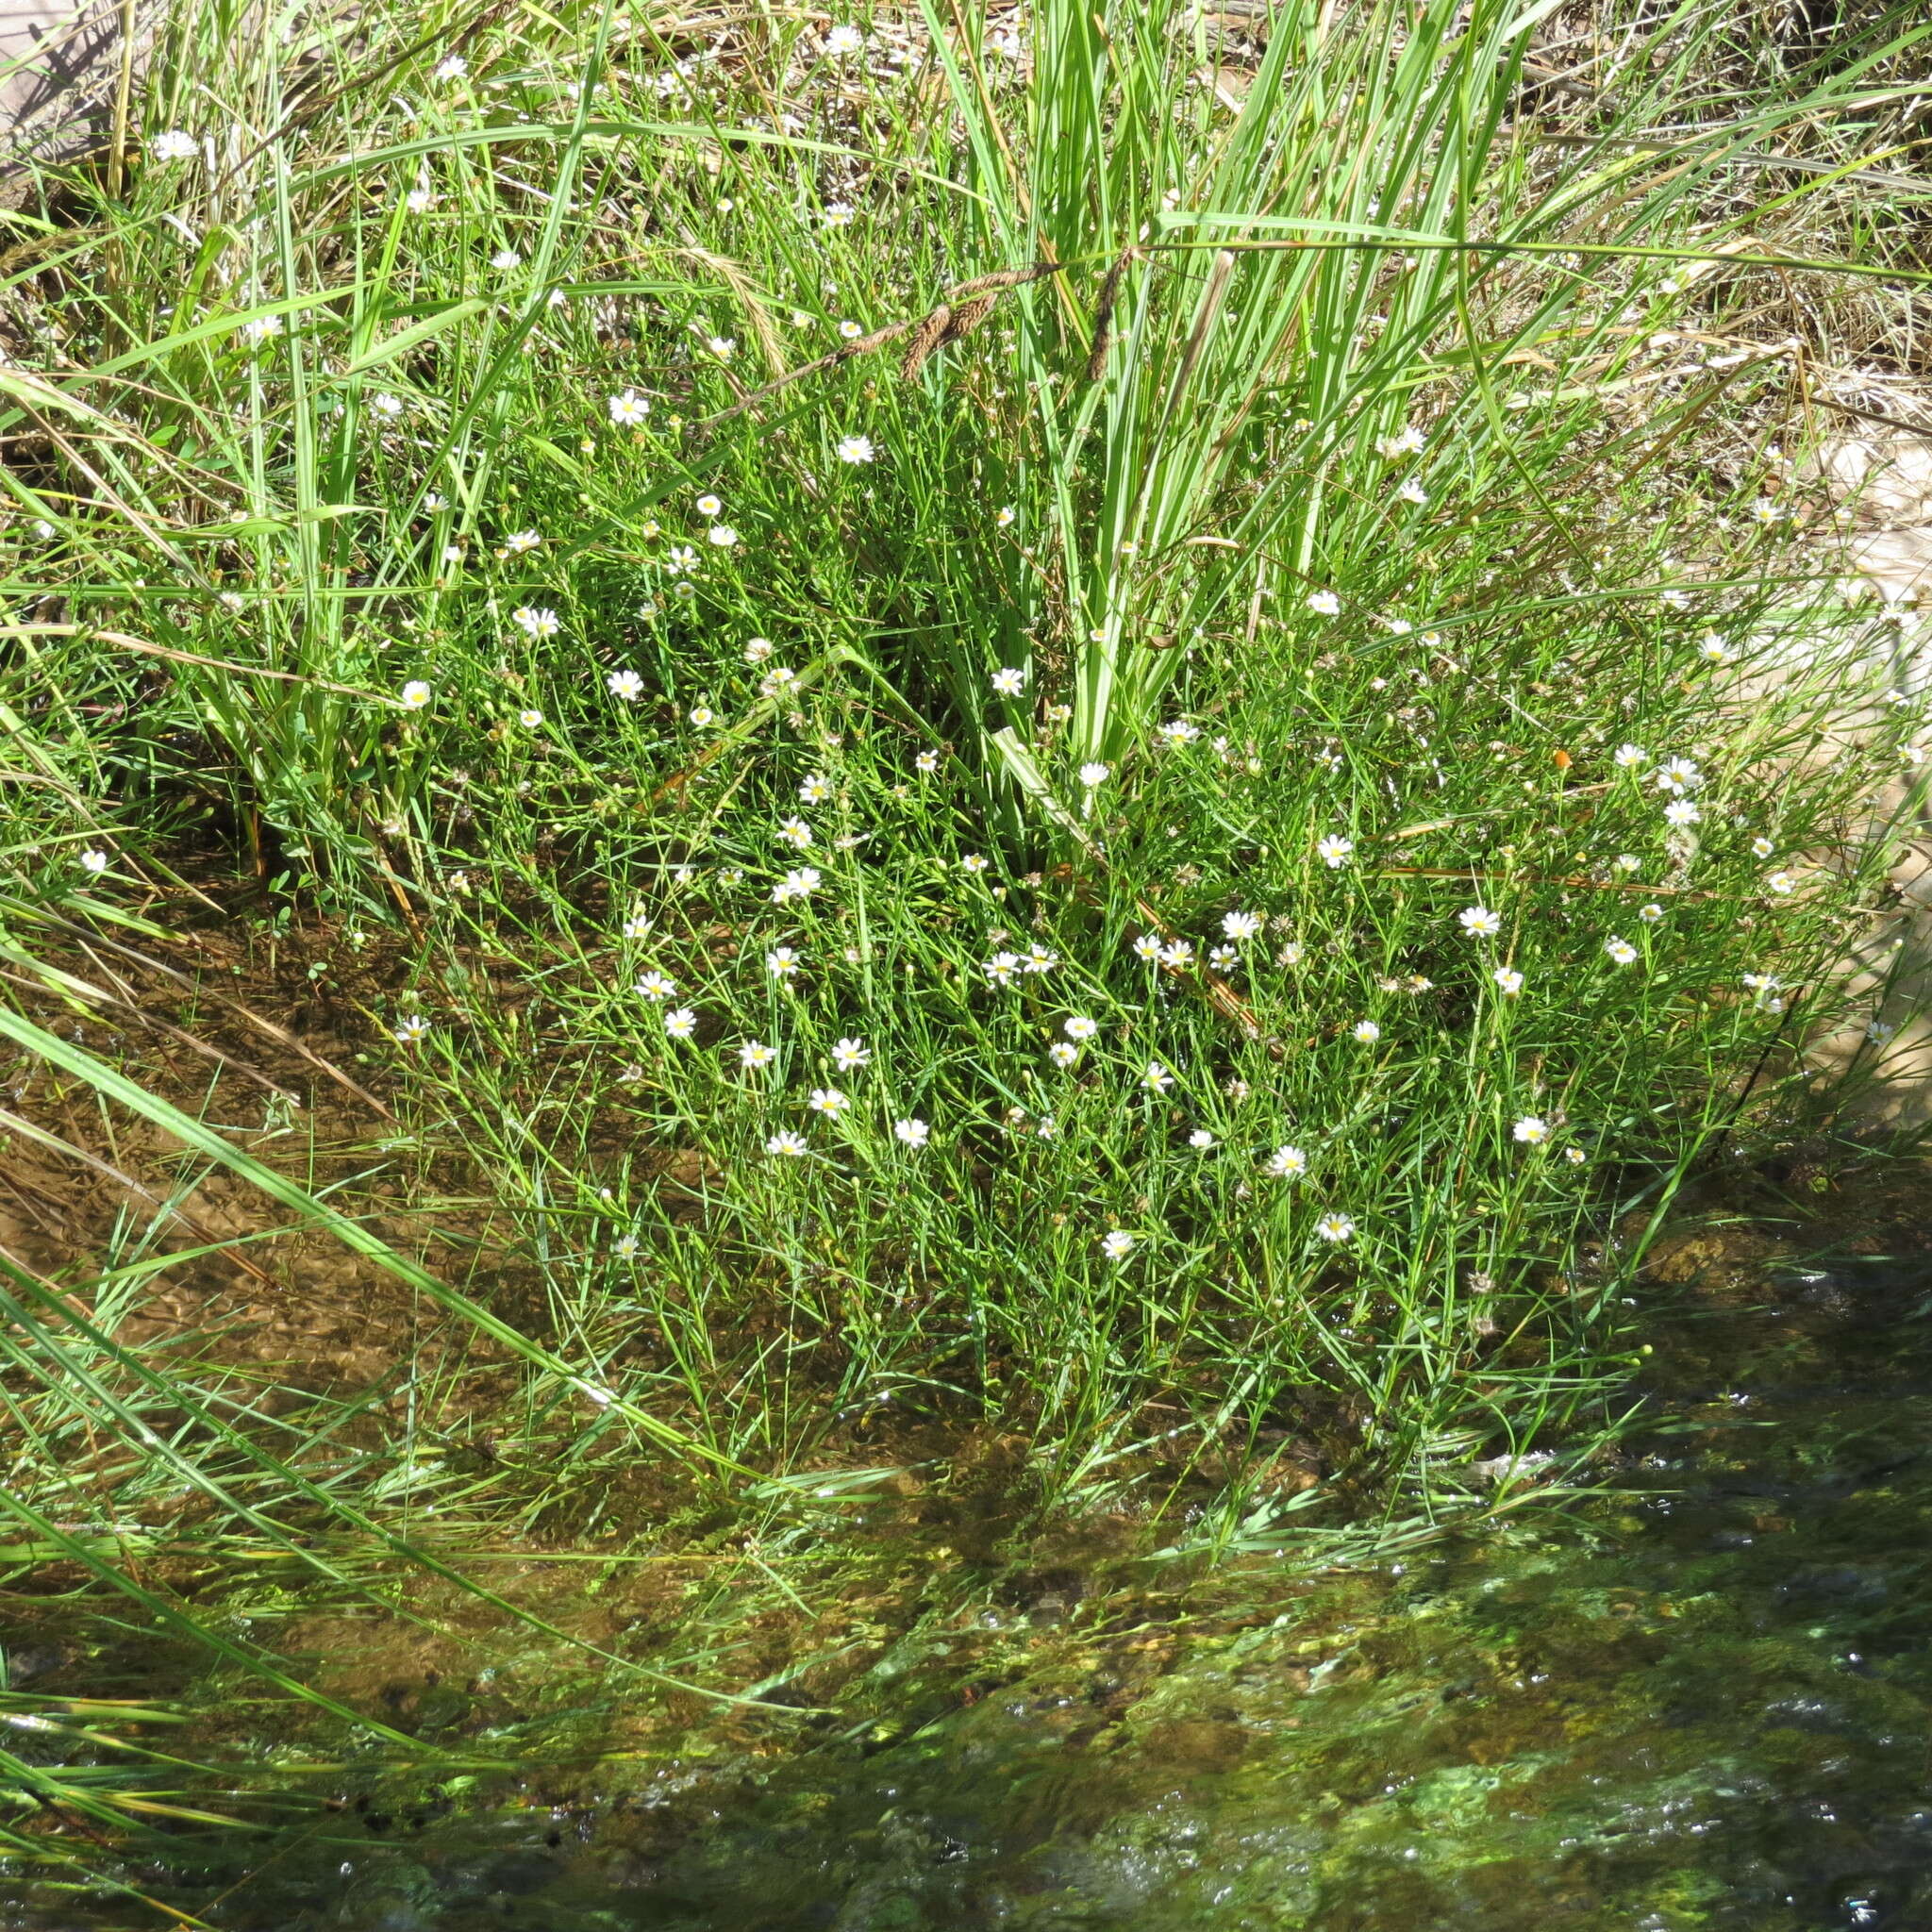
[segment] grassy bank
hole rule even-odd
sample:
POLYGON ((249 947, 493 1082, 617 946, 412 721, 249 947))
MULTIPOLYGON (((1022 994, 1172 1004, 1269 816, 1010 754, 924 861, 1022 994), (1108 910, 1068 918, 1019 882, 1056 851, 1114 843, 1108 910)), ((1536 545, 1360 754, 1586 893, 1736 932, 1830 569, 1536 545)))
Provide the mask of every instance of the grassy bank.
POLYGON ((1589 1474, 1643 1349, 1642 1247, 1698 1165, 1788 1147, 1830 1119, 1805 1041, 1872 1023, 1857 1072, 1880 1071, 1890 1015, 1841 971, 1882 904, 1890 829, 1919 809, 1925 717, 1885 624, 1830 579, 1801 466, 1819 356, 1892 354, 1924 299, 1924 36, 1912 10, 1783 35, 1722 8, 1608 9, 1588 35, 1546 7, 1285 8, 1262 22, 1053 1, 1024 16, 422 12, 341 29, 183 5, 104 156, 42 173, 6 234, 3 762, 12 1147, 92 1160, 113 1220, 30 1227, 1 1259, 14 1592, 168 1630, 228 1686, 250 1679, 406 1753, 421 1732, 338 1696, 271 1632, 304 1594, 581 1650, 602 1669, 727 1700, 800 1674, 812 1607, 762 1553, 837 1548, 826 1588, 874 1558, 856 1510, 917 1495, 943 1526, 996 1487, 992 1530, 933 1546, 966 1571, 1083 1518, 1174 1559, 1359 1547, 1589 1474), (481 1560, 521 1547, 616 1561, 749 1550, 799 1628, 752 1645, 698 1584, 612 1629, 481 1560), (340 1291, 348 1326, 331 1338, 272 1312, 340 1291))

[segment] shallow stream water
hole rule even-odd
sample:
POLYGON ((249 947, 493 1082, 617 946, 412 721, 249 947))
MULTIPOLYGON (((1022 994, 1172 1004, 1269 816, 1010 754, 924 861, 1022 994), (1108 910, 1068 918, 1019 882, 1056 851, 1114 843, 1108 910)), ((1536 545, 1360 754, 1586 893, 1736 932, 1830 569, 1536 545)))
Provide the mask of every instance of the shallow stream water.
MULTIPOLYGON (((1010 1614, 1068 1628, 1041 1669, 928 1717, 916 1708, 923 1657, 910 1653, 881 1667, 908 1686, 902 1721, 800 1734, 792 1749, 669 1766, 560 1804, 531 1783, 376 1821, 348 1813, 255 1851, 234 1889, 149 1873, 149 1891, 236 1932, 461 1932, 508 1926, 534 1932, 923 1932, 923 1928, 1120 1927, 1141 1932, 1577 1927, 1582 1932, 1820 1932, 1841 1927, 1932 1928, 1932 1255, 1859 1256, 1800 1241, 1688 1302, 1658 1334, 1647 1416, 1607 1493, 1551 1518, 1269 1591, 1257 1578, 1252 1614, 1170 1631, 1079 1641, 1074 1585, 1010 1614)), ((28 1917, 46 1929, 123 1922, 28 1917)))

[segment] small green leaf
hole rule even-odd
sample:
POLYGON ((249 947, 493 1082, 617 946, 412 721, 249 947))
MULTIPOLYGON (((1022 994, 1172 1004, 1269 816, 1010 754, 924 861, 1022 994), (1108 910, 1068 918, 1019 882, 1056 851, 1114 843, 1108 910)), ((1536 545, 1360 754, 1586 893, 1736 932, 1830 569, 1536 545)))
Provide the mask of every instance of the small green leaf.
POLYGON ((373 344, 346 365, 342 375, 353 376, 407 354, 445 330, 487 309, 490 305, 479 298, 472 298, 439 311, 392 337, 373 344))

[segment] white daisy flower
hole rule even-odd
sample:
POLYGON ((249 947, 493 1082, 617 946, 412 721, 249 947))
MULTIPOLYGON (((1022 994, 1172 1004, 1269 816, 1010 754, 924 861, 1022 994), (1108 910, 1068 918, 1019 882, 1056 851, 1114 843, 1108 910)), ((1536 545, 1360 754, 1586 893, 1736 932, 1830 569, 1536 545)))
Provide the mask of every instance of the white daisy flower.
POLYGON ((512 611, 512 622, 534 641, 556 636, 560 632, 561 626, 558 614, 554 608, 525 606, 512 611))
POLYGON ((808 1145, 801 1136, 791 1130, 786 1129, 773 1134, 765 1143, 767 1154, 783 1158, 802 1158, 808 1151, 808 1145))
POLYGON ((643 694, 644 685, 641 675, 632 669, 622 669, 607 675, 607 688, 610 694, 624 702, 636 703, 643 694))
POLYGON ((79 855, 79 862, 82 869, 92 875, 98 876, 106 873, 110 863, 109 855, 104 851, 92 847, 79 855))
POLYGON ((1019 667, 1004 666, 995 671, 991 677, 991 687, 996 693, 1003 695, 1019 695, 1024 687, 1024 673, 1019 667))
POLYGON ((451 82, 464 77, 469 70, 467 59, 459 54, 451 54, 443 58, 433 71, 433 78, 439 81, 451 82))
POLYGON ((1283 1144, 1275 1149, 1266 1163, 1266 1172, 1275 1177, 1292 1179, 1305 1175, 1308 1168, 1308 1158, 1302 1148, 1290 1144, 1283 1144))
POLYGON ((1102 1237, 1100 1244, 1103 1253, 1108 1259, 1117 1262, 1123 1261, 1131 1252, 1135 1244, 1135 1237, 1127 1231, 1116 1229, 1102 1237))
POLYGON ((1605 951, 1612 961, 1620 966, 1633 963, 1639 957, 1638 949, 1621 937, 1613 936, 1605 942, 1605 951))
POLYGON ((1336 834, 1329 834, 1319 841, 1316 848, 1317 856, 1331 869, 1340 869, 1347 863, 1355 849, 1353 841, 1336 834))
POLYGON ((650 412, 651 405, 648 399, 641 395, 634 389, 627 389, 620 394, 612 394, 608 397, 608 408, 610 421, 615 425, 625 426, 638 426, 644 423, 650 412))
POLYGON ((1480 906, 1470 906, 1458 913, 1458 922, 1465 933, 1472 937, 1492 937, 1500 932, 1502 924, 1499 913, 1480 906))
POLYGON ((1632 742, 1624 742, 1619 746, 1613 757, 1613 762, 1621 769, 1634 771, 1640 769, 1649 762, 1649 755, 1645 750, 1632 742))
POLYGON ((822 774, 810 774, 801 783, 798 794, 802 802, 808 805, 824 803, 832 797, 833 790, 831 781, 822 774))
POLYGON ((1767 890, 1777 896, 1789 895, 1794 891, 1795 880, 1792 874, 1788 872, 1781 871, 1774 873, 1768 876, 1765 882, 1767 890))
POLYGON ((1063 1069, 1070 1068, 1075 1064, 1079 1056, 1079 1047, 1070 1041, 1058 1041, 1051 1043, 1047 1049, 1048 1057, 1055 1065, 1063 1069))
POLYGON ((777 830, 776 836, 780 841, 788 843, 801 850, 808 848, 813 841, 813 834, 808 824, 798 817, 789 817, 782 821, 777 830))
POLYGON ((1173 1075, 1163 1064, 1158 1061, 1150 1061, 1142 1077, 1141 1084, 1153 1093, 1163 1093, 1171 1090, 1174 1084, 1173 1075))
POLYGON ((771 896, 774 904, 784 904, 808 897, 822 883, 821 874, 813 867, 803 867, 787 872, 781 881, 773 888, 771 896))
POLYGON ((517 251, 508 248, 502 248, 491 257, 491 266, 500 272, 507 272, 520 266, 521 258, 517 251))
POLYGON ((1259 915, 1245 910, 1234 910, 1224 914, 1222 922, 1223 931, 1228 940, 1241 942, 1254 939, 1261 932, 1263 922, 1259 915))
POLYGON ((831 1058, 840 1072, 850 1072, 867 1065, 872 1058, 871 1050, 859 1040, 848 1037, 838 1040, 831 1050, 831 1058))
POLYGON ((1307 607, 1315 613, 1329 616, 1338 615, 1341 608, 1338 595, 1331 591, 1322 590, 1310 593, 1307 599, 1307 607))
POLYGON ((635 982, 635 991, 643 997, 654 1002, 660 1002, 672 996, 676 989, 676 981, 661 971, 654 968, 643 972, 635 982))
POLYGON ((875 458, 875 449, 870 439, 863 435, 850 435, 841 439, 835 450, 840 461, 852 465, 872 463, 875 458))
POLYGON ((1664 817, 1671 825, 1680 828, 1699 823, 1701 819, 1701 812, 1696 804, 1688 799, 1679 798, 1674 800, 1665 808, 1664 817))
POLYGON ((688 1041, 693 1037, 696 1029, 696 1015, 691 1008, 682 1008, 667 1011, 664 1022, 666 1034, 674 1040, 688 1041))
POLYGON ((1533 1115, 1525 1115, 1515 1122, 1512 1130, 1514 1140, 1522 1144, 1540 1145, 1547 1141, 1549 1134, 1548 1124, 1543 1118, 1533 1115))
POLYGON ((1357 1228, 1351 1218, 1345 1214, 1331 1212, 1322 1216, 1317 1222, 1315 1231, 1322 1240, 1336 1244, 1346 1243, 1354 1235, 1357 1228))
POLYGON ((845 1110, 850 1103, 843 1091, 834 1087, 812 1089, 808 1105, 811 1109, 830 1117, 835 1117, 845 1110))
POLYGON ((917 1117, 895 1120, 893 1130, 895 1138, 903 1144, 913 1149, 921 1149, 928 1144, 930 1130, 929 1124, 917 1117))
POLYGON ((534 708, 525 708, 518 713, 518 722, 525 730, 536 730, 541 728, 544 721, 542 713, 534 708))
POLYGON ((1104 763, 1096 762, 1087 762, 1080 765, 1077 775, 1082 786, 1091 791, 1105 783, 1110 774, 1110 767, 1104 763))
POLYGON ((411 711, 420 711, 430 704, 433 694, 432 687, 426 682, 419 679, 407 682, 401 689, 400 701, 405 708, 411 711))
POLYGON ((392 1037, 399 1044, 411 1045, 418 1043, 431 1032, 430 1022, 424 1015, 412 1013, 405 1017, 393 1031, 392 1037))
POLYGON ((200 144, 192 135, 178 129, 169 129, 157 134, 149 140, 148 150, 151 158, 158 162, 175 162, 197 158, 201 152, 200 144))
POLYGON ((960 869, 970 874, 978 875, 988 871, 990 861, 981 855, 974 853, 963 855, 959 861, 960 869))
POLYGON ((916 770, 924 774, 930 774, 938 771, 940 761, 939 755, 934 751, 927 749, 917 754, 914 761, 916 770))
POLYGON ((1520 971, 1507 967, 1498 967, 1491 976, 1505 997, 1515 997, 1521 994, 1524 982, 1524 974, 1520 971))
POLYGON ((505 548, 511 555, 526 554, 541 546, 543 538, 534 529, 524 529, 512 533, 505 539, 505 548))
POLYGON ((741 1068, 746 1071, 759 1071, 771 1065, 775 1059, 776 1054, 774 1049, 762 1041, 753 1040, 741 1042, 738 1051, 741 1068))
POLYGON ((1071 1041, 1084 1042, 1095 1037, 1099 1030, 1099 1024, 1090 1017, 1083 1015, 1072 1015, 1063 1022, 1062 1030, 1071 1041))
POLYGON ((1378 1024, 1373 1021, 1363 1020, 1356 1024, 1352 1030, 1352 1036, 1358 1043, 1371 1044, 1378 1041, 1381 1036, 1381 1030, 1378 1024))
POLYGON ((1161 943, 1158 936, 1150 933, 1142 933, 1132 941, 1132 949, 1136 956, 1145 961, 1158 962, 1161 953, 1161 943))
POLYGON ((788 946, 778 946, 767 953, 765 961, 768 972, 774 977, 784 979, 796 974, 802 962, 801 957, 794 949, 788 946))

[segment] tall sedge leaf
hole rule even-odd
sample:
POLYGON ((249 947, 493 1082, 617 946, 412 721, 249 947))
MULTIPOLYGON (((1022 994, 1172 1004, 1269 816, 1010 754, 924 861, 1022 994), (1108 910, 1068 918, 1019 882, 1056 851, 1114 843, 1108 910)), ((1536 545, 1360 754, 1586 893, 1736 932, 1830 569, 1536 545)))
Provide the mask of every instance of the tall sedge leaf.
MULTIPOLYGON (((490 1589, 416 1541, 399 1535, 333 1487, 320 1485, 199 1399, 181 1375, 158 1373, 45 1285, 0 1253, 0 1279, 11 1284, 13 1293, 0 1287, 0 1315, 57 1372, 45 1380, 61 1398, 82 1409, 105 1435, 139 1447, 142 1453, 165 1464, 186 1486, 202 1493, 230 1521, 244 1524, 292 1558, 341 1589, 351 1581, 301 1530, 291 1529, 214 1474, 205 1460, 160 1438, 34 1310, 34 1305, 82 1339, 137 1385, 193 1424, 212 1444, 331 1519, 361 1534, 425 1573, 453 1585, 530 1630, 654 1681, 724 1703, 742 1701, 653 1671, 564 1630, 490 1589)), ((38 1369, 32 1354, 12 1345, 5 1328, 0 1328, 0 1350, 29 1370, 38 1369)))
POLYGON ((642 1434, 683 1460, 743 1476, 752 1473, 706 1444, 698 1442, 606 1388, 476 1302, 455 1290, 356 1222, 237 1147, 225 1138, 76 1046, 8 1009, 0 1007, 0 1034, 84 1081, 103 1096, 156 1124, 182 1143, 242 1176, 311 1225, 325 1232, 531 1366, 543 1370, 612 1413, 622 1415, 642 1434))

